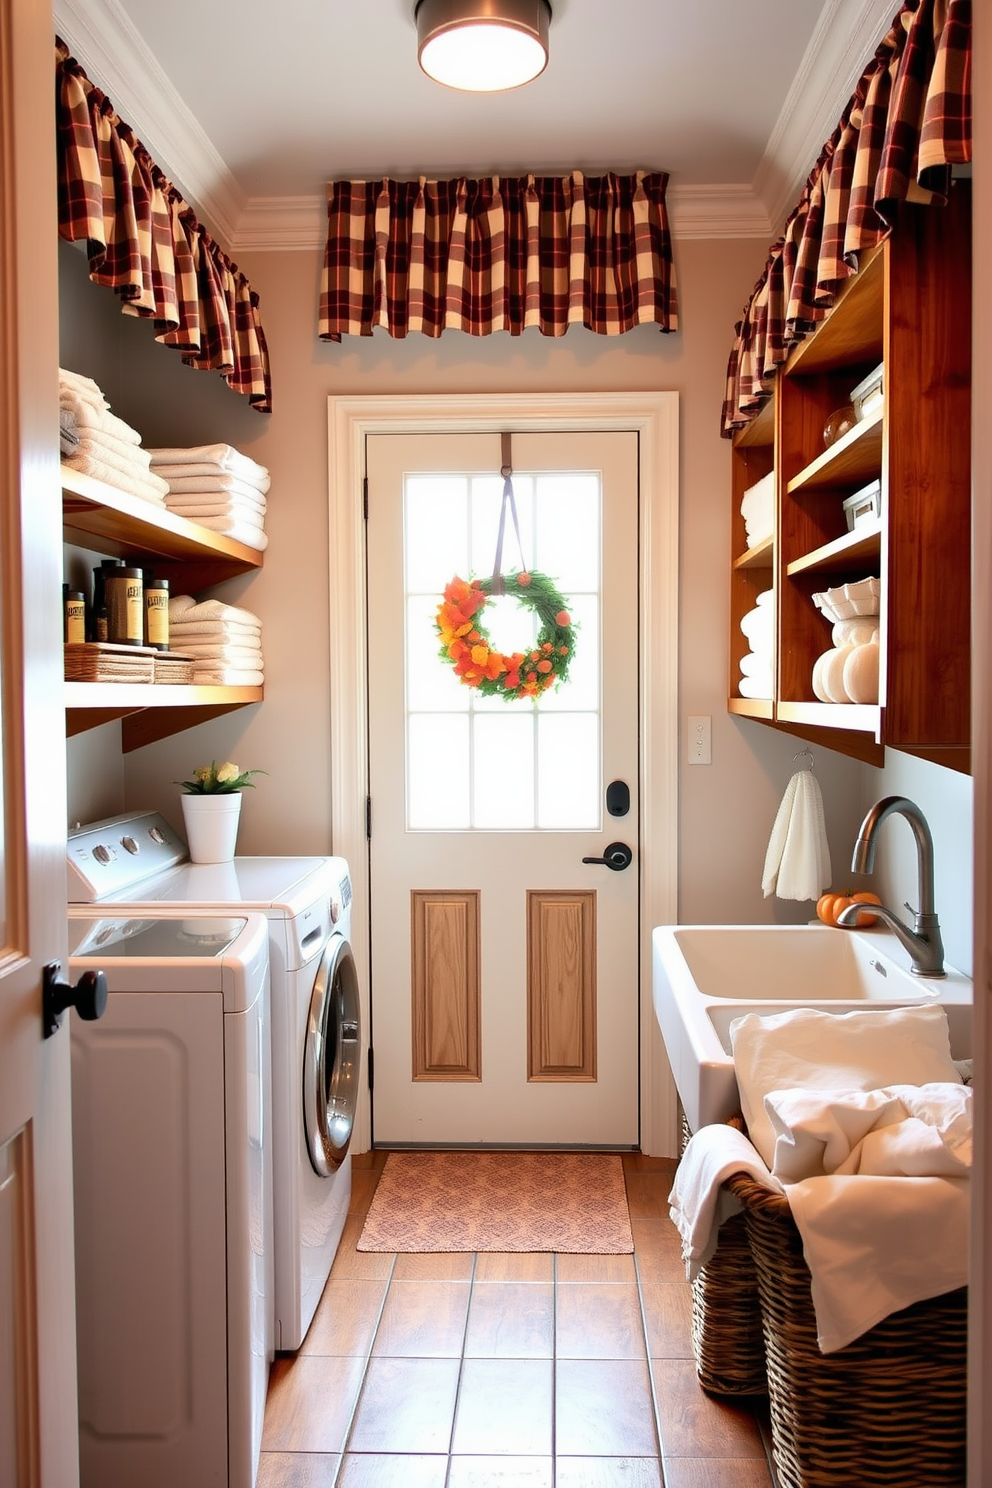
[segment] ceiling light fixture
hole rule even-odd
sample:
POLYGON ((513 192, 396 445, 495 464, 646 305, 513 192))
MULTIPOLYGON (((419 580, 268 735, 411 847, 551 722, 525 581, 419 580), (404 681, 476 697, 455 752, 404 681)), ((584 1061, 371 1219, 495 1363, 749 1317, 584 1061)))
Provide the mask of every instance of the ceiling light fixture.
POLYGON ((548 36, 551 11, 549 0, 418 0, 415 13, 418 33, 418 56, 421 67, 429 77, 447 86, 468 91, 489 92, 513 89, 530 81, 544 71, 548 60, 548 36))

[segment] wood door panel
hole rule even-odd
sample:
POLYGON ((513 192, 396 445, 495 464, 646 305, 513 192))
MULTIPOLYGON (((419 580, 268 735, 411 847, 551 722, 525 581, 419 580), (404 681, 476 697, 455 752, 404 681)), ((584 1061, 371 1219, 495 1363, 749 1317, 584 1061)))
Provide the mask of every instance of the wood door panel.
POLYGON ((528 1081, 595 1081, 597 1077, 596 1034, 596 891, 528 891, 527 937, 528 1081))
POLYGON ((412 924, 413 1080, 481 1080, 479 890, 460 890, 448 892, 414 890, 411 894, 412 924))

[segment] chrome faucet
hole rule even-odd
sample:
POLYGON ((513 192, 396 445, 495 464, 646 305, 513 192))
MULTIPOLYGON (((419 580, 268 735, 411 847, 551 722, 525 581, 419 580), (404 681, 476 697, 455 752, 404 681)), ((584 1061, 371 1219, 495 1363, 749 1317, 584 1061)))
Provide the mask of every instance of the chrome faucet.
MULTIPOLYGON (((883 905, 870 905, 870 912, 886 921, 910 956, 912 973, 919 976, 944 977, 943 948, 938 919, 934 906, 934 858, 931 832, 922 811, 914 802, 902 796, 890 796, 880 800, 870 809, 861 826, 852 859, 852 872, 872 873, 877 835, 882 822, 891 814, 902 814, 909 823, 916 839, 918 863, 919 905, 912 930, 892 911, 883 905)), ((862 903, 846 907, 836 922, 848 928, 854 927, 865 907, 862 903)))

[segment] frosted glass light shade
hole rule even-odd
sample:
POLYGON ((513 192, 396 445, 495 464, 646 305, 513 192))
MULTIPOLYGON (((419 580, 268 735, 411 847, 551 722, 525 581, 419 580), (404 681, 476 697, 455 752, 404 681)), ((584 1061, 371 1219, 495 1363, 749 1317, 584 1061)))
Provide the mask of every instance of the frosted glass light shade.
POLYGON ((548 61, 548 33, 551 11, 548 0, 419 0, 416 12, 419 63, 426 74, 444 85, 462 90, 483 92, 508 90, 526 84, 543 71, 548 61))

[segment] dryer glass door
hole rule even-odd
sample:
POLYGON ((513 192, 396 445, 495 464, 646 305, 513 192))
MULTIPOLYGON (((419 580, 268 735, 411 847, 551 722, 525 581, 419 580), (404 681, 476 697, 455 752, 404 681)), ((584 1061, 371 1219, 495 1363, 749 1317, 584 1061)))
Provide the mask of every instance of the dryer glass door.
POLYGON ((304 1052, 303 1089, 305 1132, 309 1157, 315 1172, 330 1177, 345 1157, 351 1140, 358 1090, 360 1038, 360 1016, 357 972, 349 943, 338 934, 329 940, 318 967, 311 999, 304 1052))

